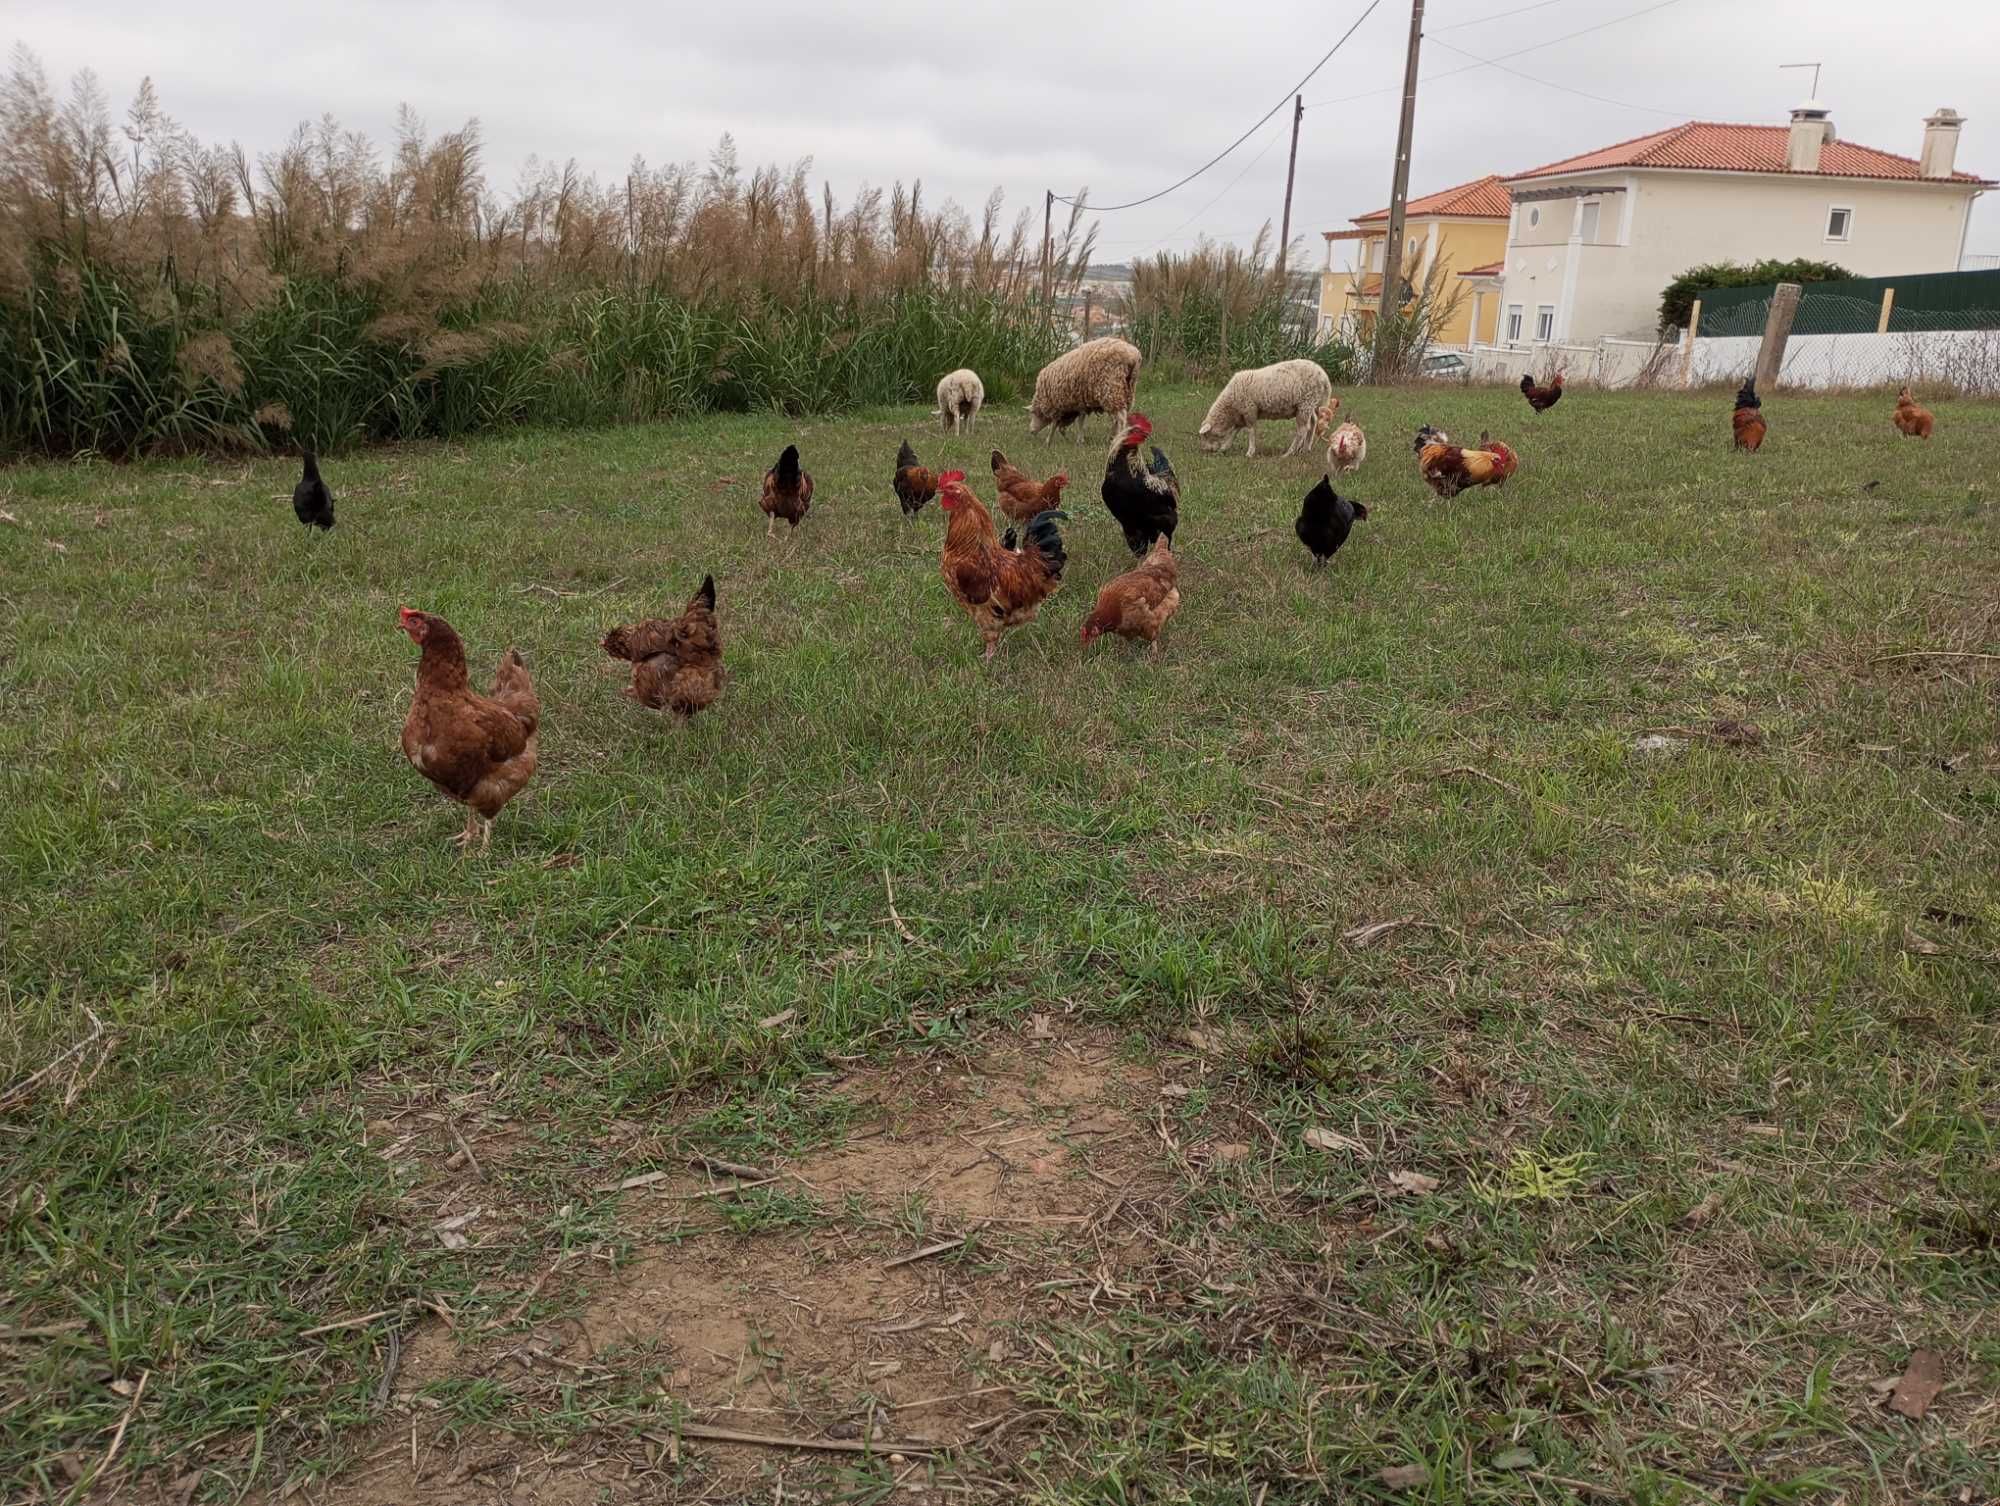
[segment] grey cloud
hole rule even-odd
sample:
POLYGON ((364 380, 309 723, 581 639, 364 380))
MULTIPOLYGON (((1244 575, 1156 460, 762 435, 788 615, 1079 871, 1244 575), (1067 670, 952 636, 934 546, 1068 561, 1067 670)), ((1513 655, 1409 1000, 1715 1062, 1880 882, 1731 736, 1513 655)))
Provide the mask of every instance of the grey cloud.
MULTIPOLYGON (((930 199, 953 198, 974 212, 996 185, 1016 210, 1087 182, 1102 203, 1145 195, 1188 172, 1241 132, 1352 20, 1366 0, 1265 0, 1253 7, 1173 0, 1028 3, 957 9, 909 0, 790 7, 763 3, 538 5, 375 0, 337 7, 186 0, 169 10, 135 0, 14 0, 6 34, 36 50, 55 79, 92 66, 120 106, 150 73, 168 110, 202 136, 271 148, 299 121, 327 112, 382 142, 405 101, 438 130, 480 117, 491 180, 504 189, 531 153, 615 178, 636 153, 656 162, 701 158, 727 129, 746 163, 810 158, 843 200, 860 185, 923 178, 930 199)), ((1435 79, 1420 91, 1412 188, 1421 193, 1496 171, 1511 172, 1693 118, 1778 122, 1808 87, 1777 64, 1813 57, 1827 64, 1821 92, 1846 138, 1914 155, 1924 114, 1946 103, 1970 114, 1959 165, 2000 178, 2000 104, 1983 117, 2000 51, 2000 9, 1986 0, 1935 0, 1911 25, 1891 25, 1877 0, 1681 0, 1665 10, 1508 61, 1506 66, 1618 102, 1601 104, 1486 68, 1435 79)), ((1386 203, 1408 6, 1387 0, 1308 89, 1293 226, 1317 256, 1318 232, 1386 203)), ((1104 252, 1120 258, 1203 233, 1244 241, 1281 209, 1288 123, 1283 110, 1232 156, 1173 196, 1101 222, 1104 252)), ((1426 75, 1467 66, 1446 44, 1488 58, 1643 8, 1646 0, 1565 0, 1479 26, 1460 23, 1518 8, 1527 0, 1431 0, 1426 75)), ((1970 249, 2000 253, 2000 195, 1988 195, 1976 213, 1970 249)))

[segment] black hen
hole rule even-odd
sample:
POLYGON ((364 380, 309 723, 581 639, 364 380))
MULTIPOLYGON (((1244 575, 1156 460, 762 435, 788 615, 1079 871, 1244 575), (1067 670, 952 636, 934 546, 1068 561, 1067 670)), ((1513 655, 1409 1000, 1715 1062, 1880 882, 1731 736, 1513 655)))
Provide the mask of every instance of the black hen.
POLYGON ((1164 453, 1154 446, 1150 466, 1141 464, 1137 451, 1151 438, 1151 423, 1141 414, 1131 414, 1128 427, 1113 442, 1101 491, 1106 507, 1120 525, 1129 548, 1136 557, 1143 557, 1162 534, 1171 541, 1178 523, 1178 482, 1164 453))
POLYGON ((1368 518, 1368 508, 1360 502, 1339 497, 1327 475, 1304 497, 1295 528, 1298 537, 1311 553, 1316 564, 1324 566, 1347 540, 1354 522, 1368 518))
POLYGON ((315 453, 309 450, 304 453, 304 474, 293 492, 293 505, 298 521, 310 528, 331 530, 335 523, 332 494, 320 476, 315 453))

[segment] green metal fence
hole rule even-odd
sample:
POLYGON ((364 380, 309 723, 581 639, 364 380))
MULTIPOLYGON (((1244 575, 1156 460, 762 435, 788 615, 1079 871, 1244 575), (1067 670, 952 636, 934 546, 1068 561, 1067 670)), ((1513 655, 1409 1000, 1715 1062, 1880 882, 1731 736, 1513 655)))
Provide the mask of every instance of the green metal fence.
MULTIPOLYGON (((1800 334, 1873 334, 1879 331, 1885 297, 1889 301, 1888 333, 1899 334, 1951 330, 1987 330, 2000 328, 2000 269, 1830 281, 1804 284, 1794 332, 1800 334)), ((1761 335, 1775 284, 1706 291, 1701 296, 1700 334, 1704 336, 1761 335)))

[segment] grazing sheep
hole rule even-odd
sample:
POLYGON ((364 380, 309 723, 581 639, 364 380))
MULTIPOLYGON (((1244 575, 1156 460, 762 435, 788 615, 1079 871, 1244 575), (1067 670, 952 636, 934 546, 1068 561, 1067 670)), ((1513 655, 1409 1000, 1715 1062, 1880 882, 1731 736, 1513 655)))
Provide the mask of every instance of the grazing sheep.
POLYGON ((955 434, 972 432, 977 416, 985 401, 984 386, 977 373, 962 367, 948 374, 939 381, 936 391, 937 407, 934 416, 940 416, 942 427, 955 434))
POLYGON ((1297 359, 1235 373, 1212 404, 1198 434, 1204 451, 1227 450, 1237 429, 1249 430, 1248 457, 1256 458, 1256 425, 1259 420, 1291 418, 1296 426, 1285 457, 1304 451, 1310 444, 1321 405, 1330 400, 1331 382, 1323 368, 1313 361, 1297 359))
POLYGON ((1141 352, 1129 342, 1111 336, 1088 341, 1052 361, 1039 372, 1029 412, 1029 432, 1066 430, 1091 413, 1110 414, 1121 431, 1135 399, 1141 352))

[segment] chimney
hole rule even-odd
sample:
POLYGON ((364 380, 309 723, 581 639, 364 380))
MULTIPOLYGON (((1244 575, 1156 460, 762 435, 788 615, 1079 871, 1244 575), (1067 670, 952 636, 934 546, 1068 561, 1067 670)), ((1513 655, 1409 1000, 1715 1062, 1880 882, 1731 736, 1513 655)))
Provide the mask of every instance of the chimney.
POLYGON ((1965 118, 1949 107, 1943 107, 1926 119, 1920 162, 1920 175, 1927 179, 1942 179, 1951 177, 1955 170, 1955 159, 1959 136, 1965 118))
POLYGON ((1818 171, 1823 146, 1834 139, 1834 129, 1828 108, 1816 100, 1810 100, 1792 109, 1787 156, 1787 169, 1794 172, 1813 173, 1818 171))

